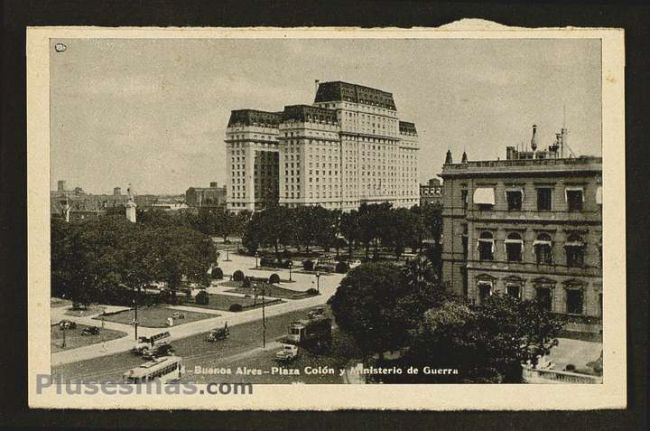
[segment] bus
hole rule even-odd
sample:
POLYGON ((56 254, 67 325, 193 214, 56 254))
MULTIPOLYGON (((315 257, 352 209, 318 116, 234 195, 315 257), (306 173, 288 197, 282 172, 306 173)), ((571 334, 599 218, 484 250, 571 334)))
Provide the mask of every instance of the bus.
POLYGON ((126 372, 123 376, 125 383, 144 383, 158 378, 163 383, 181 378, 182 358, 177 356, 167 356, 165 357, 156 358, 126 372))

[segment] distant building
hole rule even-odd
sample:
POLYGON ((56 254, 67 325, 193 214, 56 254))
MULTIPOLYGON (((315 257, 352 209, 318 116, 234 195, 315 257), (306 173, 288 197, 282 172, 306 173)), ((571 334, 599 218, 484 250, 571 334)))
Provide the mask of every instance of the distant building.
POLYGON ((185 198, 185 203, 190 207, 225 207, 226 203, 226 186, 218 187, 218 182, 211 182, 209 187, 191 187, 186 191, 185 198))
POLYGON ((432 178, 425 184, 420 184, 420 205, 422 206, 432 204, 438 204, 442 205, 442 200, 443 188, 440 180, 436 178, 432 178))
POLYGON ((248 109, 232 111, 226 131, 228 186, 228 208, 234 211, 261 209, 272 203, 293 207, 305 205, 320 205, 329 209, 351 210, 363 203, 391 202, 395 207, 410 207, 419 203, 417 166, 418 136, 414 123, 400 121, 392 93, 359 85, 338 81, 318 83, 314 103, 310 105, 291 105, 278 112, 268 112, 248 109))
POLYGON ((452 291, 478 303, 496 292, 526 299, 538 299, 549 311, 569 316, 568 330, 596 332, 602 327, 602 159, 598 157, 565 158, 566 129, 562 129, 555 144, 543 151, 537 151, 536 129, 531 144, 531 151, 518 151, 508 147, 506 160, 468 161, 466 155, 460 163, 453 163, 450 151, 441 174, 443 181, 443 280, 452 291))
POLYGON ((67 190, 65 180, 61 180, 57 182, 57 190, 50 193, 51 198, 50 205, 52 216, 65 218, 69 221, 77 221, 106 214, 109 211, 124 211, 125 206, 128 201, 128 195, 116 194, 116 191, 122 190, 118 187, 114 188, 113 194, 106 194, 96 195, 85 193, 81 187, 77 187, 72 190, 67 190))

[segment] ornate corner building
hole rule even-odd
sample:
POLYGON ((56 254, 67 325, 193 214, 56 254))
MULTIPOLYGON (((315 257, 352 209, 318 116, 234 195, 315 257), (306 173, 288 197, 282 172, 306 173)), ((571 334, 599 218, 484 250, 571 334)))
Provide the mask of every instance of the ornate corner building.
POLYGON ((568 316, 567 330, 598 332, 602 326, 602 159, 598 157, 563 158, 563 144, 567 138, 565 128, 554 145, 543 151, 537 151, 534 135, 532 151, 520 151, 508 146, 506 160, 469 161, 464 153, 461 163, 453 163, 450 151, 443 167, 443 280, 452 291, 477 304, 494 293, 508 294, 524 299, 538 299, 549 311, 568 316))
POLYGON ((233 211, 259 210, 272 203, 293 207, 305 205, 320 205, 329 209, 351 210, 363 203, 389 202, 398 207, 409 207, 419 203, 419 188, 417 170, 418 135, 414 123, 400 121, 392 94, 381 90, 338 81, 318 83, 314 104, 285 106, 281 112, 266 112, 248 109, 232 111, 226 132, 227 156, 227 208, 233 211))

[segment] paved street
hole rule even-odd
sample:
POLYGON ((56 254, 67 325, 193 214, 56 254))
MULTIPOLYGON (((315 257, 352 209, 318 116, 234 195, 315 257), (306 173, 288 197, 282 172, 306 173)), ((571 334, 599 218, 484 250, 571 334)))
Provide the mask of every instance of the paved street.
MULTIPOLYGON (((205 341, 205 334, 198 334, 177 340, 173 344, 176 354, 183 358, 183 363, 186 368, 182 380, 202 383, 209 382, 293 383, 336 383, 344 380, 338 372, 333 375, 310 375, 290 376, 263 374, 255 376, 236 374, 237 367, 269 371, 278 365, 274 359, 275 352, 280 349, 280 343, 276 340, 286 334, 287 326, 290 322, 306 316, 306 310, 300 310, 266 318, 266 349, 262 348, 262 322, 258 320, 232 326, 228 339, 212 343, 205 341), (225 368, 233 371, 228 375, 196 373, 196 367, 207 368, 225 368)), ((139 366, 143 359, 129 352, 122 352, 78 362, 53 366, 53 374, 64 379, 78 379, 104 381, 118 381, 128 369, 139 366)), ((316 367, 323 366, 339 369, 346 366, 348 362, 349 342, 344 335, 336 334, 333 348, 326 352, 316 355, 300 348, 298 360, 286 365, 286 367, 302 369, 306 366, 316 367)))
MULTIPOLYGON (((130 325, 105 321, 105 327, 127 333, 125 337, 100 344, 96 344, 52 354, 52 367, 75 362, 105 356, 130 350, 134 344, 134 328, 130 325)), ((171 333, 171 340, 177 340, 197 334, 204 333, 215 327, 221 327, 227 322, 230 327, 254 321, 261 319, 261 308, 235 313, 218 310, 219 316, 205 319, 165 329, 171 333)), ((321 295, 298 300, 288 300, 284 303, 270 306, 266 308, 266 317, 272 317, 324 304, 334 294, 343 275, 339 274, 328 274, 320 277, 320 289, 321 295)), ((279 273, 282 279, 288 279, 288 270, 251 270, 255 265, 255 258, 229 253, 230 262, 220 261, 220 266, 224 272, 224 279, 228 280, 230 274, 239 269, 247 275, 252 275, 258 277, 267 277, 274 273, 279 273)), ((292 277, 295 283, 282 283, 281 286, 294 290, 306 291, 311 288, 316 288, 316 277, 312 274, 294 273, 292 277)), ((93 315, 79 317, 64 315, 67 307, 52 308, 52 321, 58 321, 64 318, 82 324, 98 326, 100 321, 92 319, 93 315)), ((150 328, 138 327, 138 335, 150 335, 161 332, 161 328, 150 328)), ((229 294, 222 291, 229 289, 221 286, 209 287, 210 293, 218 293, 229 294)), ((183 306, 183 310, 209 313, 206 309, 187 306, 183 306)))

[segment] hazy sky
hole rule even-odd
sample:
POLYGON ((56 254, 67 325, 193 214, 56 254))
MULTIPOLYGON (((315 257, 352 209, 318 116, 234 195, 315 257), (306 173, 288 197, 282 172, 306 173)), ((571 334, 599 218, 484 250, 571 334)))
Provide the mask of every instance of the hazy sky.
POLYGON ((415 122, 420 138, 419 176, 422 182, 440 172, 448 148, 457 162, 465 148, 470 160, 505 158, 505 145, 529 145, 532 124, 538 124, 539 143, 544 149, 554 141, 554 133, 562 127, 564 104, 570 145, 576 154, 601 155, 600 40, 286 40, 188 40, 64 39, 67 49, 60 54, 51 49, 51 184, 54 189, 59 178, 67 180, 68 187, 80 186, 90 193, 109 193, 115 185, 124 188, 131 182, 137 193, 181 193, 191 186, 207 186, 210 181, 226 182, 224 132, 231 109, 250 108, 277 111, 290 104, 312 104, 315 93, 314 81, 340 80, 382 89, 394 95, 400 119, 415 122))

